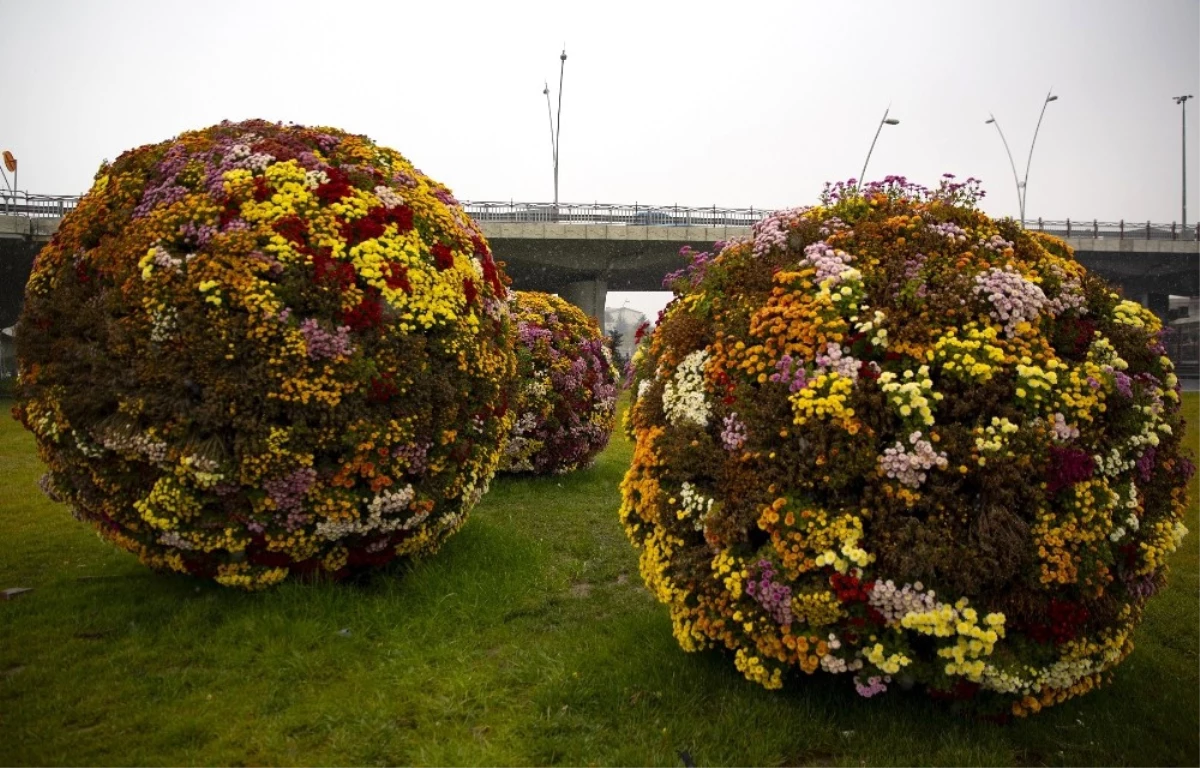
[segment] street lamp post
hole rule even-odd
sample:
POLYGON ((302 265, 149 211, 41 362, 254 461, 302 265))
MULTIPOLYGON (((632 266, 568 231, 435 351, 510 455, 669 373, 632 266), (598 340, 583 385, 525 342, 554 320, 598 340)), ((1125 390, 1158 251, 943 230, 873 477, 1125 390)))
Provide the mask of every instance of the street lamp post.
POLYGON ((546 97, 551 136, 554 183, 554 216, 556 220, 558 215, 559 175, 559 135, 561 128, 561 102, 564 70, 567 57, 564 48, 560 55, 560 78, 558 94, 558 102, 557 119, 551 106, 550 93, 548 87, 548 83, 544 83, 544 88, 543 92, 546 97))
POLYGON ((1033 152, 1040 127, 1048 104, 1059 99, 1058 95, 1052 95, 1052 88, 1045 98, 1030 148, 1024 180, 1018 179, 1012 155, 999 123, 992 114, 984 124, 995 124, 1004 145, 1009 158, 1017 188, 1019 212, 1022 228, 1025 224, 1025 217, 1027 193, 1027 184, 1033 152))
POLYGON ((1187 227, 1186 177, 1186 101, 1195 97, 1191 95, 1173 97, 1175 102, 1181 106, 1182 144, 1182 185, 1181 189, 1182 211, 1182 227, 1185 231, 1187 227))
POLYGON ((1010 162, 1018 197, 1018 204, 1023 226, 1024 222, 1023 192, 1022 194, 1023 185, 1017 174, 1014 161, 1009 146, 998 122, 991 113, 986 123, 995 125, 1000 135, 1010 162))
POLYGON ((865 174, 869 160, 879 135, 884 125, 898 125, 900 121, 897 119, 887 117, 891 107, 889 106, 885 111, 876 132, 865 160, 863 168, 859 178, 859 187, 862 188, 865 183, 865 174))

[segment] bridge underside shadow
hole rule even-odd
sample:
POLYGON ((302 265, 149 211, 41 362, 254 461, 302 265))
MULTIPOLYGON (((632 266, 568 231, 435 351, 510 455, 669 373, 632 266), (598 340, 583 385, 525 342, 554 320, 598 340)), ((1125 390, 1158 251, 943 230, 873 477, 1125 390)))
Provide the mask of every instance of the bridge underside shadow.
POLYGON ((556 293, 582 309, 603 327, 605 299, 608 290, 635 291, 661 291, 664 276, 685 266, 689 262, 678 254, 684 244, 702 250, 712 245, 704 242, 561 239, 523 239, 489 238, 496 259, 504 261, 514 289, 556 293))
POLYGON ((1200 295, 1200 255, 1193 254, 1143 252, 1139 253, 1105 252, 1078 250, 1075 254, 1076 259, 1090 271, 1121 287, 1127 297, 1140 300, 1142 296, 1159 294, 1166 295, 1195 296, 1200 295))
MULTIPOLYGON (((490 241, 497 258, 506 262, 515 289, 557 293, 574 302, 595 318, 603 318, 603 293, 609 290, 634 291, 661 291, 664 276, 685 266, 688 262, 678 254, 682 245, 689 245, 698 250, 711 249, 713 243, 652 240, 539 239, 492 237, 490 241)), ((1074 256, 1088 269, 1121 288, 1127 297, 1139 301, 1164 315, 1167 295, 1200 296, 1200 255, 1193 253, 1113 252, 1078 250, 1074 256)))
POLYGON ((626 241, 570 239, 556 240, 506 239, 492 238, 490 242, 496 258, 505 261, 515 289, 556 292, 569 283, 602 279, 610 290, 648 291, 661 290, 663 277, 689 263, 678 254, 684 244, 702 250, 713 244, 652 241, 626 241))

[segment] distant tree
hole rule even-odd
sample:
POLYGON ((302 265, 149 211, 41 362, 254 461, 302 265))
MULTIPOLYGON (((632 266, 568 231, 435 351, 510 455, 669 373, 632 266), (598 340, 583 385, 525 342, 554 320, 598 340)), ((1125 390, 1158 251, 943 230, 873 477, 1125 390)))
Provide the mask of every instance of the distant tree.
POLYGON ((628 357, 624 355, 621 349, 623 342, 623 334, 615 328, 608 334, 614 361, 620 371, 624 371, 626 365, 628 361, 628 357))

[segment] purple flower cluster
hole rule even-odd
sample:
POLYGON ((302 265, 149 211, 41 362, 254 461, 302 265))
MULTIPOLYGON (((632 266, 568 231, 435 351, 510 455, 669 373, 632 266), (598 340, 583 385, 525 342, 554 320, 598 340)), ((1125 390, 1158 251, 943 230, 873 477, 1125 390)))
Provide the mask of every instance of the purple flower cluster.
POLYGON ((1136 466, 1141 480, 1146 483, 1150 482, 1155 464, 1155 460, 1157 455, 1157 451, 1155 447, 1150 447, 1136 460, 1136 466))
POLYGON ((720 436, 724 449, 728 451, 739 450, 745 443, 748 435, 745 424, 740 420, 736 412, 732 412, 724 418, 722 431, 720 436))
POLYGON ((160 246, 155 246, 153 250, 154 254, 153 264, 161 269, 176 269, 182 265, 184 260, 180 257, 171 255, 167 250, 160 246))
POLYGON ((756 257, 764 257, 773 249, 781 249, 786 247, 791 225, 798 216, 808 210, 808 206, 798 208, 782 210, 774 212, 765 218, 755 223, 752 230, 753 252, 756 257))
POLYGON ((851 198, 880 193, 892 198, 927 199, 931 194, 928 188, 907 180, 905 176, 889 175, 883 179, 867 183, 854 178, 830 184, 826 183, 821 195, 822 204, 829 205, 844 197, 851 198))
POLYGON ((615 401, 618 393, 617 387, 615 383, 605 383, 601 381, 596 383, 593 389, 593 395, 596 400, 606 402, 610 401, 615 401))
POLYGON ((428 467, 427 457, 429 449, 433 446, 431 442, 425 441, 407 444, 393 449, 392 456, 399 459, 407 464, 406 472, 411 475, 422 475, 428 467))
POLYGON ((909 487, 917 488, 927 479, 927 471, 934 467, 943 468, 949 465, 946 453, 934 451, 932 443, 923 439, 921 431, 914 431, 909 437, 909 442, 914 450, 910 453, 901 441, 897 441, 893 446, 885 449, 879 459, 879 465, 888 478, 892 478, 909 487))
POLYGON ((1159 580, 1152 574, 1127 581, 1125 586, 1130 594, 1135 597, 1144 600, 1150 598, 1160 590, 1159 580))
POLYGON ((905 281, 917 279, 928 257, 923 253, 917 253, 905 259, 903 273, 903 277, 905 281))
POLYGON ((1115 387, 1122 396, 1129 398, 1133 398, 1132 383, 1133 379, 1122 371, 1114 370, 1113 375, 1115 387))
POLYGON ((540 327, 535 324, 524 321, 519 321, 517 325, 518 327, 518 337, 522 344, 531 349, 542 339, 550 340, 553 334, 550 330, 540 327))
POLYGON ((843 220, 836 216, 834 216, 822 222, 819 232, 822 237, 826 237, 837 232, 850 228, 843 220))
POLYGON ((1155 413, 1161 413, 1164 407, 1164 403, 1160 393, 1166 389, 1161 381, 1151 373, 1147 372, 1142 372, 1133 377, 1133 381, 1143 384, 1143 392, 1149 396, 1151 402, 1151 406, 1155 413))
POLYGON ((912 612, 921 613, 932 611, 937 606, 935 591, 926 592, 920 582, 898 588, 891 579, 884 582, 876 582, 868 597, 869 604, 879 612, 889 623, 898 622, 907 614, 912 612))
MULTIPOLYGON (((282 274, 285 269, 284 265, 273 256, 257 250, 248 255, 248 259, 256 262, 260 262, 267 265, 271 276, 278 276, 282 274)), ((290 315, 291 309, 285 309, 280 314, 280 321, 286 321, 286 315, 290 315)))
POLYGON ((965 243, 967 239, 966 232, 963 228, 952 222, 941 222, 930 225, 929 229, 953 242, 961 243, 965 243))
POLYGON ((853 178, 842 182, 826 183, 821 195, 822 204, 831 205, 843 198, 863 197, 868 194, 883 194, 893 199, 907 198, 916 201, 941 200, 951 205, 971 207, 986 194, 980 186, 980 180, 970 177, 964 182, 954 182, 955 174, 945 173, 934 191, 914 182, 909 182, 905 176, 888 175, 882 180, 865 183, 853 178))
POLYGON ((688 284, 688 288, 693 288, 701 282, 707 270, 707 267, 724 246, 725 242, 719 242, 714 244, 712 251, 698 252, 689 245, 682 246, 679 253, 680 257, 690 260, 688 265, 665 276, 662 282, 663 287, 669 289, 677 280, 686 279, 688 284))
POLYGON ((797 364, 796 360, 786 353, 776 362, 776 372, 769 376, 769 381, 786 384, 790 392, 796 392, 803 388, 808 381, 802 364, 797 364))
POLYGON ((559 391, 574 391, 581 387, 588 368, 588 362, 582 357, 577 357, 571 361, 569 369, 565 371, 552 371, 551 378, 554 388, 559 391))
POLYGON ((1059 293, 1055 298, 1048 300, 1046 305, 1047 309, 1053 316, 1057 317, 1070 310, 1074 310, 1080 316, 1087 315, 1086 298, 1083 294, 1082 285, 1078 279, 1071 278, 1063 281, 1059 293))
POLYGON ((162 175, 162 182, 145 190, 139 203, 132 215, 133 220, 144 217, 160 205, 165 207, 182 200, 190 192, 187 188, 176 183, 177 176, 184 171, 189 159, 188 153, 184 145, 178 144, 171 147, 165 154, 157 169, 162 175))
POLYGON ((974 293, 987 299, 992 307, 989 316, 1003 324, 1006 335, 1011 337, 1019 323, 1036 321, 1046 301, 1046 297, 1039 286, 1027 280, 1018 272, 1009 268, 992 268, 976 276, 974 293))
POLYGON ((208 224, 198 224, 194 221, 189 221, 179 227, 179 234, 192 243, 198 248, 205 246, 217 232, 216 227, 208 224))
POLYGON ((1055 413, 1053 416, 1052 430, 1056 439, 1061 442, 1066 442, 1078 438, 1080 434, 1078 428, 1068 424, 1065 419, 1063 413, 1055 413))
POLYGON ((775 571, 771 563, 763 558, 757 564, 760 571, 758 581, 751 580, 746 583, 746 592, 758 602, 778 624, 785 626, 790 625, 793 620, 791 605, 791 587, 774 582, 775 571))
POLYGON ((303 523, 299 514, 304 496, 317 478, 317 472, 311 467, 303 467, 282 478, 265 481, 263 486, 279 511, 287 514, 289 531, 303 523))
POLYGON ((839 345, 831 342, 827 346, 826 353, 817 355, 816 362, 818 367, 817 374, 831 371, 844 378, 856 381, 861 367, 861 361, 851 356, 845 355, 839 345))
POLYGON ((320 328, 318 320, 310 318, 303 321, 299 329, 305 339, 309 358, 314 359, 325 359, 352 355, 355 346, 351 340, 351 329, 347 326, 340 326, 333 333, 320 328))
POLYGON ((1006 240, 998 234, 994 234, 987 240, 980 238, 977 245, 984 250, 989 250, 996 253, 1002 253, 1006 250, 1014 249, 1014 243, 1006 240))
POLYGON ((1158 333, 1150 350, 1154 354, 1159 355, 1163 355, 1167 354, 1166 342, 1176 331, 1169 326, 1164 326, 1158 333))
POLYGON ((854 680, 856 690, 862 697, 869 698, 887 691, 887 683, 891 683, 891 678, 888 674, 884 676, 870 676, 865 684, 856 676, 854 680))
POLYGON ((801 266, 813 266, 816 271, 815 281, 819 284, 827 279, 832 279, 836 283, 853 258, 849 253, 835 249, 824 242, 817 242, 805 247, 805 257, 799 261, 801 266))

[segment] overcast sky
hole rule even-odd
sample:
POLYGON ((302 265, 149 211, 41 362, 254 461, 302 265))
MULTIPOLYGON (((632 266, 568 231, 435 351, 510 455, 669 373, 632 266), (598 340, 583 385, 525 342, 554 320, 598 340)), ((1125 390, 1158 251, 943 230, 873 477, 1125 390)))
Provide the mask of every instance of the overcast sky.
MULTIPOLYGON (((866 177, 899 174, 932 186, 944 172, 983 178, 990 215, 1017 214, 1013 174, 997 132, 983 121, 993 112, 1003 128, 1022 176, 1043 99, 1051 88, 1061 98, 1048 106, 1029 174, 1028 217, 1170 222, 1181 218, 1181 111, 1171 96, 1200 93, 1200 4, 1195 0, 1005 0, 869 2, 521 2, 233 2, 0 0, 0 37, 6 74, 0 97, 0 146, 20 158, 20 188, 53 195, 84 192, 100 162, 136 145, 164 140, 184 130, 253 117, 342 128, 395 148, 465 200, 551 201, 553 194, 550 141, 543 80, 557 93, 560 49, 567 48, 560 150, 560 200, 774 208, 812 203, 824 182, 857 177, 885 107, 901 122, 880 134, 866 177)), ((1188 102, 1188 219, 1200 218, 1200 99, 1188 102)))

